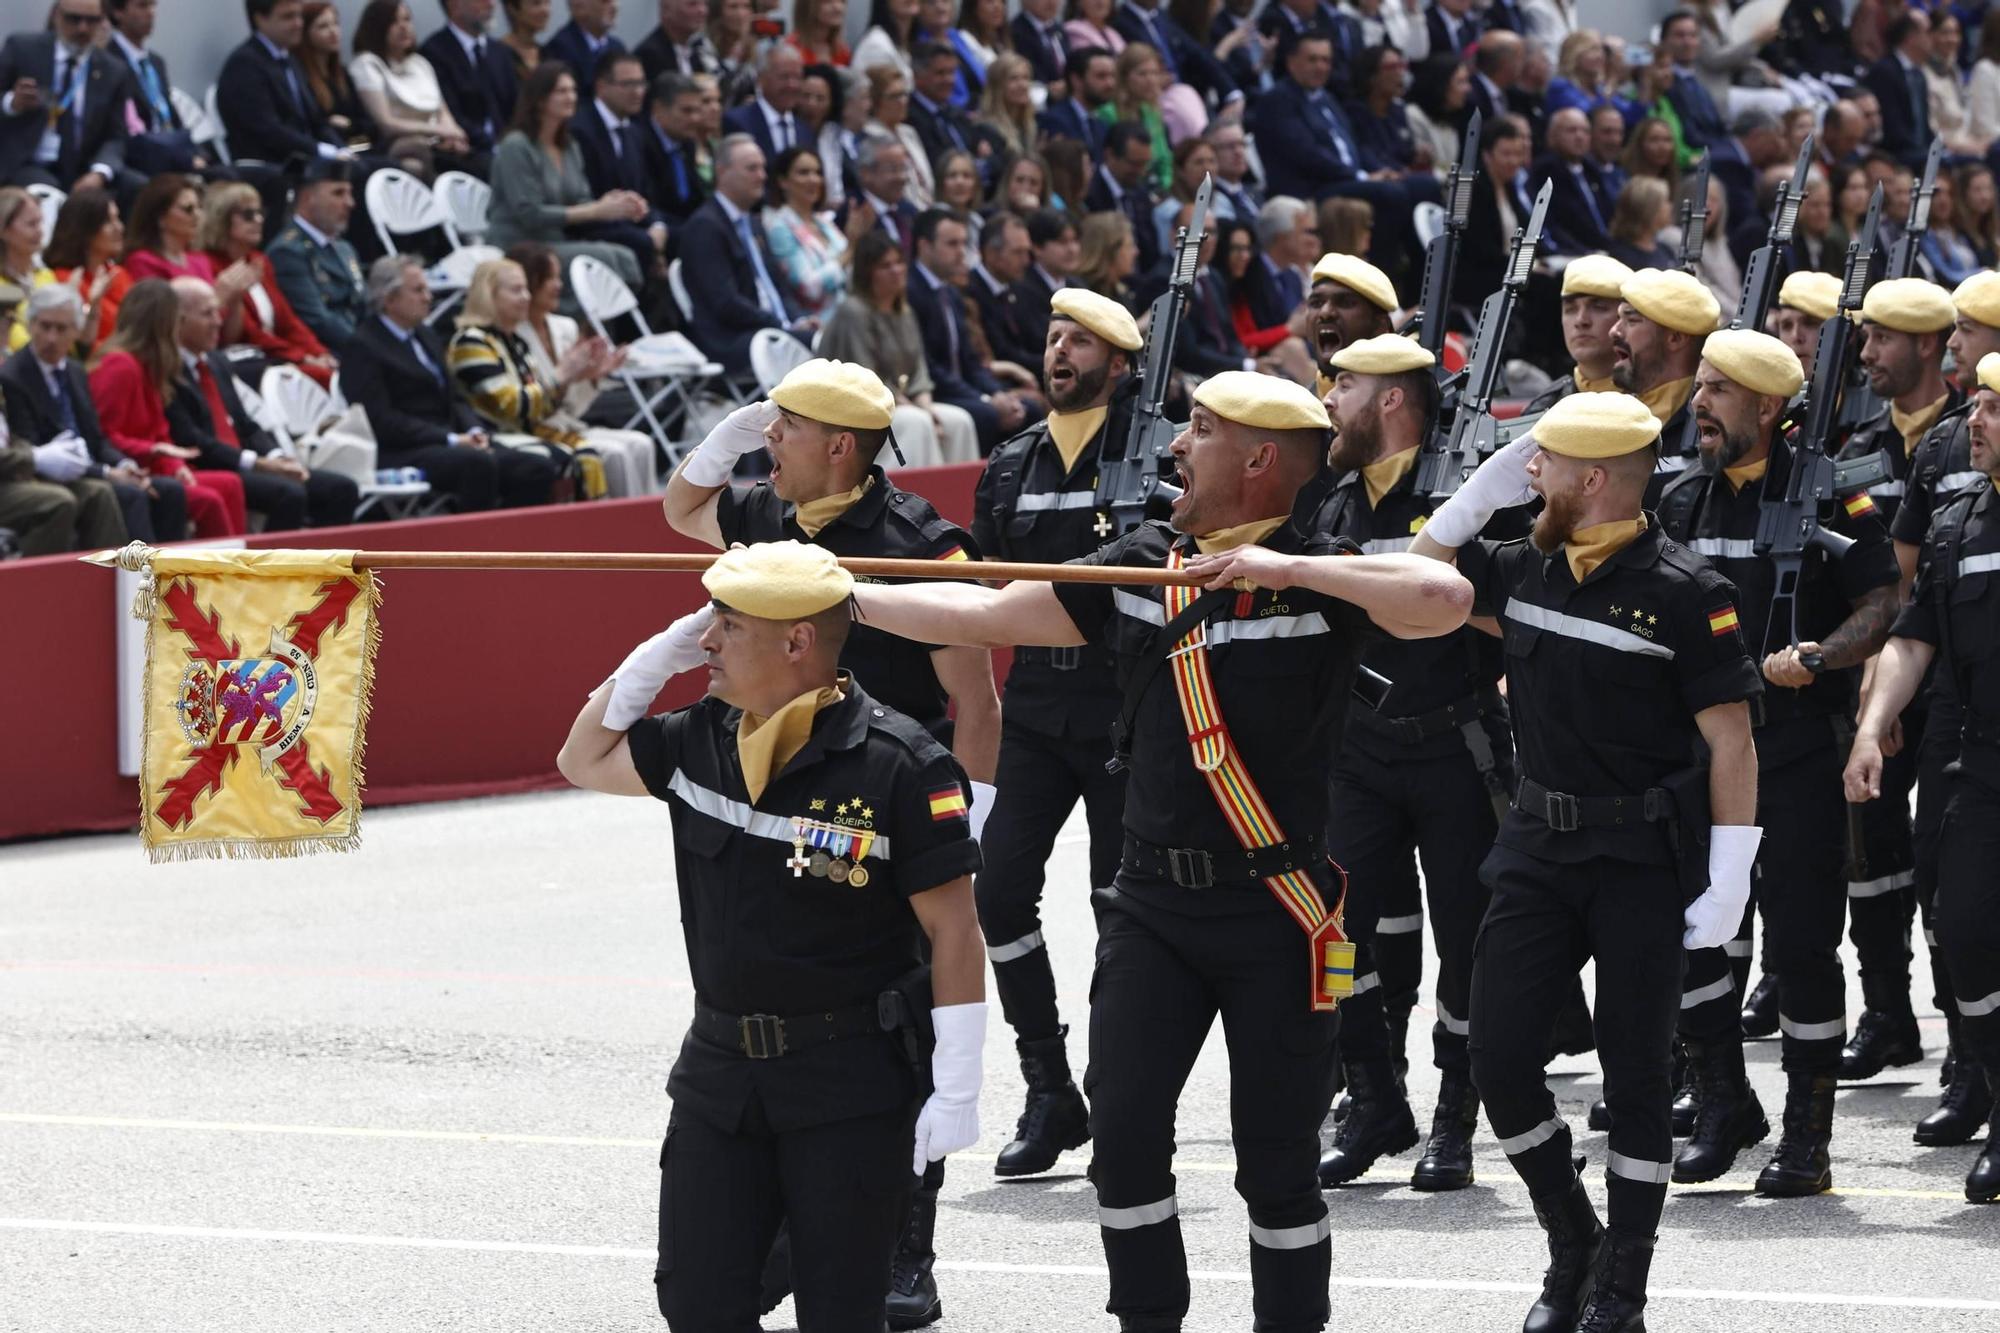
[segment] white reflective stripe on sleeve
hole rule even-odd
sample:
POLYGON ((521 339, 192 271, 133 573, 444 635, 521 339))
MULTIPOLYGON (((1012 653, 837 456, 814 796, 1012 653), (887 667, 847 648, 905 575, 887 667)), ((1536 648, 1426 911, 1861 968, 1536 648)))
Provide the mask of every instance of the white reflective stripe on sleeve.
POLYGON ((1909 886, 1914 883, 1914 871, 1906 871, 1866 881, 1849 881, 1847 885, 1847 896, 1851 899, 1866 899, 1884 896, 1909 886))
POLYGON ((1390 934, 1415 933, 1422 929, 1424 919, 1421 913, 1404 916, 1379 918, 1377 924, 1377 935, 1390 934))
POLYGON ((1362 544, 1362 550, 1364 554, 1400 553, 1408 550, 1411 544, 1412 538, 1408 537, 1370 539, 1362 544))
POLYGON ((1521 1134, 1499 1139, 1499 1145, 1508 1156, 1520 1155, 1545 1143, 1566 1130, 1566 1124, 1559 1118, 1552 1118, 1521 1134))
POLYGON ((1741 940, 1733 939, 1724 943, 1722 947, 1726 956, 1734 958, 1747 958, 1753 955, 1752 941, 1745 939, 1741 940))
POLYGON ((2000 1012, 2000 990, 1980 999, 1958 1001, 1956 1006, 1962 1017, 1985 1017, 2000 1012))
POLYGON ((1940 498, 1965 487, 1986 475, 1975 471, 1968 471, 1948 474, 1942 477, 1936 485, 1934 492, 1940 498))
POLYGON ((1525 625, 1628 653, 1672 660, 1675 654, 1671 648, 1609 625, 1577 617, 1510 597, 1502 616, 1525 625))
POLYGON ((1164 607, 1159 603, 1122 589, 1115 589, 1113 593, 1114 608, 1122 614, 1156 625, 1165 625, 1164 607))
POLYGON ((1719 557, 1743 559, 1755 557, 1754 542, 1748 539, 1730 539, 1703 537, 1685 543, 1689 548, 1706 557, 1719 557))
POLYGON ((1044 933, 1038 930, 1015 940, 1002 944, 989 946, 988 951, 989 959, 995 963, 1002 963, 1016 960, 1044 947, 1044 933))
POLYGON ((1887 498, 1897 498, 1903 496, 1906 488, 1904 480, 1900 479, 1891 479, 1868 488, 1868 493, 1872 496, 1887 498))
POLYGON ((1302 615, 1271 616, 1250 620, 1225 620, 1208 625, 1208 642, 1213 645, 1245 640, 1289 639, 1330 633, 1330 628, 1320 612, 1310 612, 1302 615))
POLYGON ((1844 1017, 1817 1023, 1800 1023, 1780 1013, 1780 1028, 1783 1035, 1802 1041, 1838 1039, 1844 1037, 1846 1030, 1844 1017))
POLYGON ((1469 1020, 1453 1017, 1440 1001, 1434 1006, 1438 1021, 1450 1034, 1462 1036, 1469 1035, 1469 1020))
POLYGON ((1253 1242, 1266 1248, 1278 1250, 1296 1250, 1309 1248, 1329 1239, 1331 1227, 1330 1215, 1323 1215, 1319 1222, 1293 1227, 1276 1229, 1260 1227, 1254 1223, 1250 1224, 1249 1231, 1253 1242))
POLYGON ((1094 490, 1079 491, 1025 493, 1018 496, 1015 507, 1016 511, 1021 513, 1087 509, 1097 507, 1097 498, 1094 490))
POLYGON ((1606 1165, 1609 1173, 1643 1184, 1665 1185, 1670 1181, 1672 1168, 1670 1163, 1648 1161, 1624 1155, 1615 1151, 1608 1151, 1606 1165))
POLYGON ((1960 561, 1959 570, 1961 576, 1994 572, 2000 569, 2000 553, 1991 553, 1964 558, 1960 561))
POLYGON ((1937 946, 1937 938, 1934 930, 1927 927, 1923 931, 1923 935, 1926 945, 1933 948, 1937 946))
POLYGON ((1734 986, 1733 977, 1726 974, 1713 982, 1683 993, 1680 1004, 1683 1010, 1694 1008, 1709 1001, 1722 998, 1732 993, 1734 986))
POLYGON ((1113 1208, 1100 1205, 1098 1210, 1100 1224, 1103 1228, 1118 1230, 1133 1230, 1170 1220, 1177 1215, 1177 1196, 1170 1195, 1163 1199, 1152 1203, 1126 1208, 1113 1208))
POLYGON ((1354 978, 1352 988, 1351 997, 1357 997, 1371 990, 1378 988, 1381 984, 1381 979, 1378 972, 1371 972, 1354 978))
MULTIPOLYGON (((750 806, 694 782, 682 771, 676 771, 669 783, 669 790, 695 811, 731 825, 752 836, 789 844, 794 843, 798 836, 790 818, 753 810, 750 806)), ((869 848, 869 857, 887 861, 892 856, 888 837, 877 837, 869 848)))

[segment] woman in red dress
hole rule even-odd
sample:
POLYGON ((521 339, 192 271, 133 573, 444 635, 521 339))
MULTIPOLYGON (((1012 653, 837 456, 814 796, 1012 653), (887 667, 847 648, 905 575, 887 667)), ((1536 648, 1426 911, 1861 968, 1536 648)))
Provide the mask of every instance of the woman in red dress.
POLYGON ((293 364, 328 389, 338 368, 336 359, 294 311, 278 284, 268 258, 259 249, 265 219, 260 198, 255 188, 243 183, 221 183, 211 187, 205 199, 198 243, 216 272, 227 272, 240 262, 255 265, 259 278, 247 290, 240 306, 242 329, 235 340, 259 349, 269 361, 293 364))
POLYGON ((117 260, 123 248, 124 230, 117 203, 106 190, 89 188, 70 195, 59 210, 52 237, 43 251, 43 263, 54 272, 56 280, 75 287, 87 310, 76 350, 85 357, 108 338, 116 325, 117 308, 134 280, 117 260))

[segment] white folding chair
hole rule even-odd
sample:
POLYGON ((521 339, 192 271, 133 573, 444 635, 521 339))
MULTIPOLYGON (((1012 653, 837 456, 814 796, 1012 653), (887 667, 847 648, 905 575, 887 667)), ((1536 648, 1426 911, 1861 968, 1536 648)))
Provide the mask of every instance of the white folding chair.
POLYGON ((244 390, 246 407, 307 467, 347 476, 356 482, 361 498, 354 515, 357 519, 379 506, 390 518, 410 518, 426 512, 432 489, 427 481, 383 483, 376 479, 376 447, 353 438, 322 440, 322 430, 341 415, 332 395, 294 365, 278 364, 267 367, 259 385, 259 408, 249 408, 253 396, 244 390))
POLYGON ((197 145, 212 143, 220 139, 220 122, 209 110, 187 93, 178 88, 168 88, 169 102, 193 143, 197 145))
POLYGON ((225 164, 233 164, 236 160, 228 144, 225 123, 219 112, 217 96, 217 85, 210 84, 204 98, 204 112, 211 134, 210 140, 225 164))
POLYGON ((721 364, 710 361, 680 333, 653 334, 634 294, 613 268, 588 255, 577 255, 570 264, 570 288, 595 333, 616 343, 607 325, 614 319, 631 318, 641 336, 625 344, 626 362, 614 375, 631 395, 636 410, 621 429, 633 429, 642 419, 671 462, 678 460, 680 449, 659 420, 661 410, 678 402, 685 416, 693 411, 693 387, 707 380, 727 384, 721 364), (641 383, 657 386, 649 392, 641 383))
POLYGON ((488 229, 488 213, 492 196, 491 186, 463 171, 447 171, 437 176, 432 188, 435 195, 460 236, 470 242, 482 241, 488 229))
POLYGON ((1445 210, 1440 203, 1424 201, 1414 205, 1412 216, 1413 227, 1419 244, 1426 245, 1444 232, 1446 220, 1445 210))
POLYGON ((683 319, 692 324, 694 317, 693 305, 685 284, 681 257, 677 257, 670 262, 668 269, 668 280, 671 294, 683 319))
POLYGON ((767 397, 790 370, 812 358, 812 350, 790 334, 778 329, 763 329, 754 333, 750 348, 750 363, 761 393, 767 397))
POLYGON ((417 178, 396 168, 384 168, 369 175, 364 191, 366 203, 380 243, 388 254, 400 251, 399 239, 433 230, 441 231, 449 248, 446 257, 425 271, 435 302, 429 322, 436 323, 461 302, 473 270, 483 261, 501 257, 501 252, 491 246, 471 247, 463 245, 455 225, 436 195, 417 178))
POLYGON ((44 249, 52 237, 58 213, 68 196, 63 190, 49 185, 36 183, 26 186, 27 193, 41 205, 43 215, 41 244, 44 249))

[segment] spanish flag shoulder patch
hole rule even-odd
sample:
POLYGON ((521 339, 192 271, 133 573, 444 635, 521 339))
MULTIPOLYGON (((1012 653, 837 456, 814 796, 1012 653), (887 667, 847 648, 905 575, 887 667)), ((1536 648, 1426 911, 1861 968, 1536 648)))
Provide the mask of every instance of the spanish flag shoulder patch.
POLYGON ((930 791, 928 798, 931 817, 936 821, 967 817, 967 802, 963 787, 957 784, 930 791))
POLYGON ((955 545, 934 557, 941 561, 966 561, 970 558, 961 545, 955 545))
POLYGON ((1719 637, 1727 635, 1737 630, 1740 622, 1737 612, 1732 608, 1723 608, 1709 612, 1708 621, 1712 635, 1719 637))
POLYGON ((1876 507, 1870 495, 1864 491, 1845 498, 1842 503, 1847 516, 1856 518, 1875 513, 1876 507))

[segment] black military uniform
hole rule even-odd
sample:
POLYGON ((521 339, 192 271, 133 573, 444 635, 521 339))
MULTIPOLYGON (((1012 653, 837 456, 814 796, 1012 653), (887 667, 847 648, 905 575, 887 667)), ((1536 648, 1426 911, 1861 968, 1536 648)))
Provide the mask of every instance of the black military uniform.
MULTIPOLYGON (((1913 597, 1893 628, 1894 635, 1932 644, 1938 649, 1935 683, 1939 699, 1949 698, 1960 713, 1957 756, 1945 771, 1949 794, 1940 830, 1935 932, 1954 987, 1960 1062, 1976 1059, 1988 1078, 1989 1106, 2000 1105, 2000 942, 2000 880, 1992 869, 2000 857, 2000 711, 1992 703, 2000 697, 2000 504, 1988 479, 1981 478, 1940 509, 1930 531, 1913 597)), ((1981 1203, 2000 1199, 2000 1117, 1990 1121, 1987 1147, 1966 1182, 1967 1199, 1981 1203)))
POLYGON ((1655 510, 1667 486, 1688 470, 1701 467, 1696 438, 1692 430, 1692 386, 1691 382, 1688 397, 1664 423, 1658 442, 1659 460, 1655 474, 1646 491, 1644 506, 1648 512, 1655 510))
POLYGON ((789 1217, 802 1328, 879 1328, 896 1236, 909 1193, 913 1124, 928 1083, 928 1047, 901 1020, 928 1021, 929 997, 921 961, 921 931, 906 899, 977 871, 979 854, 964 816, 934 817, 933 793, 962 791, 964 772, 922 726, 877 702, 846 677, 843 699, 818 712, 809 741, 750 801, 736 743, 741 712, 712 699, 640 722, 627 733, 633 763, 651 793, 671 806, 682 922, 695 990, 695 1017, 666 1085, 674 1106, 661 1156, 658 1298, 671 1328, 756 1328, 760 1274, 781 1218, 789 1217), (875 835, 856 875, 839 880, 798 853, 799 819, 863 829, 875 835))
MULTIPOLYGON (((1839 954, 1846 902, 1838 887, 1843 856, 1841 771, 1845 760, 1844 723, 1854 672, 1827 672, 1802 689, 1767 688, 1755 734, 1758 756, 1758 823, 1765 830, 1757 860, 1756 897, 1767 924, 1766 962, 1778 979, 1783 1068, 1791 1077, 1835 1079, 1845 1033, 1845 991, 1839 954)), ((1769 1125, 1744 1075, 1740 1016, 1742 1001, 1730 954, 1749 954, 1749 911, 1736 950, 1710 949, 1689 953, 1679 1016, 1700 1106, 1693 1136, 1675 1161, 1675 1180, 1690 1183, 1714 1179, 1728 1169, 1739 1150, 1764 1139, 1769 1125)), ((1758 657, 1792 642, 1791 624, 1770 624, 1777 571, 1753 550, 1769 476, 1762 472, 1739 487, 1698 468, 1670 485, 1659 510, 1664 532, 1705 557, 1736 587, 1746 641, 1758 657)), ((1797 594, 1798 638, 1820 642, 1847 619, 1853 604, 1875 590, 1895 587, 1899 576, 1887 533, 1870 497, 1862 495, 1824 505, 1820 522, 1854 543, 1836 563, 1815 548, 1803 560, 1797 594)), ((1787 1124, 1786 1144, 1802 1143, 1787 1124)))
MULTIPOLYGON (((1229 1044, 1237 1188, 1249 1210, 1255 1326, 1274 1333, 1321 1329, 1329 1316, 1330 1221, 1315 1178, 1319 1125, 1331 1098, 1337 1019, 1312 1007, 1307 938, 1258 877, 1295 870, 1310 874, 1330 910, 1341 892, 1322 843, 1333 742, 1370 624, 1353 605, 1302 588, 1223 595, 1206 621, 1215 696, 1242 760, 1288 838, 1283 851, 1247 857, 1194 761, 1162 637, 1166 616, 1161 590, 1058 583, 1054 592, 1086 641, 1109 646, 1123 687, 1134 690, 1123 862, 1112 885, 1095 893, 1100 933, 1092 992, 1089 1071, 1094 1178, 1111 1289, 1107 1308, 1129 1333, 1179 1328, 1190 1301, 1172 1172, 1176 1102, 1218 1012, 1229 1044)), ((1195 543, 1152 521, 1107 545, 1081 563, 1160 568, 1172 549, 1192 555, 1195 543)), ((1261 543, 1285 553, 1330 554, 1337 548, 1287 521, 1261 543)))

